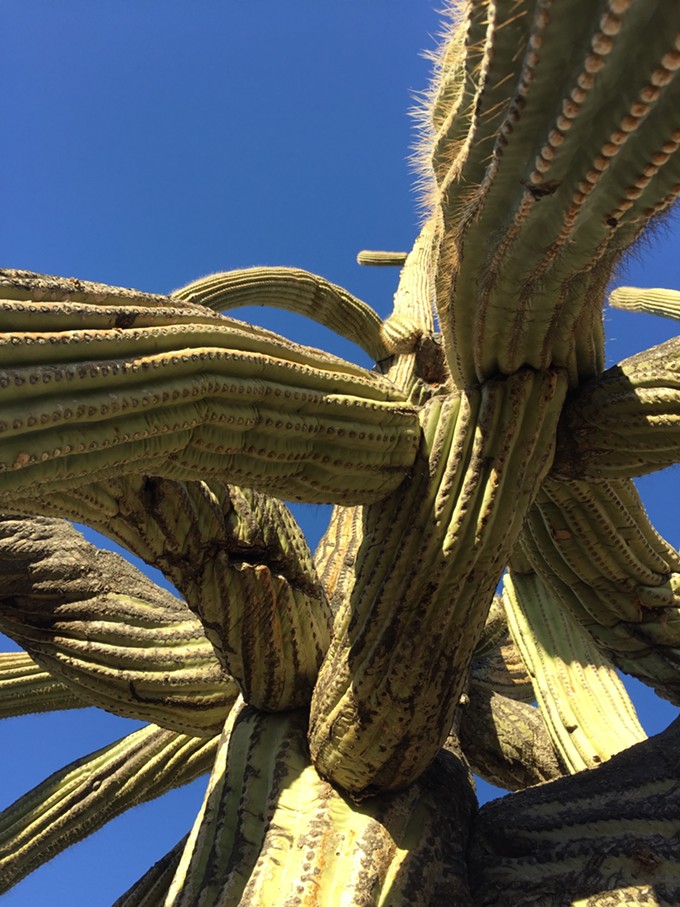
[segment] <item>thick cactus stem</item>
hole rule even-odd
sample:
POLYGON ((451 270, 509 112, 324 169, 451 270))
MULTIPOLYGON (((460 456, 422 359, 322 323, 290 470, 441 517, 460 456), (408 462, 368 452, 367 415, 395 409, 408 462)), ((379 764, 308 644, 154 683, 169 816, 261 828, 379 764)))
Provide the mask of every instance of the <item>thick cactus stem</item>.
POLYGON ((313 699, 310 738, 311 754, 320 773, 356 796, 403 787, 415 779, 433 759, 447 735, 493 593, 526 512, 552 458, 555 422, 566 390, 564 375, 526 371, 503 381, 493 382, 464 397, 435 398, 425 411, 423 427, 424 450, 406 490, 364 513, 363 535, 356 562, 357 579, 335 622, 333 641, 320 672, 313 699))

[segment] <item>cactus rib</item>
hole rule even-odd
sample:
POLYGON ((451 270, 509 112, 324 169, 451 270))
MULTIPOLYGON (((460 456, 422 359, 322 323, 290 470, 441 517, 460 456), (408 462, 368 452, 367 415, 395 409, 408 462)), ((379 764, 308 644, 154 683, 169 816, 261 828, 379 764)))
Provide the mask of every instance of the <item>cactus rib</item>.
POLYGON ((460 709, 460 742, 462 750, 474 773, 488 782, 506 790, 516 790, 562 777, 567 771, 549 736, 539 710, 530 705, 490 691, 472 680, 468 690, 468 701, 460 709))
POLYGON ((520 549, 549 592, 586 628, 599 648, 621 669, 655 688, 659 694, 680 703, 678 676, 680 637, 680 556, 652 527, 632 483, 622 480, 610 483, 556 482, 545 482, 527 518, 520 537, 520 549), (589 535, 583 539, 574 529, 591 513, 589 535), (595 546, 601 555, 595 563, 590 563, 589 556, 595 546), (569 512, 580 514, 580 523, 575 523, 569 512))
POLYGON ((573 384, 602 370, 601 311, 604 290, 613 264, 646 223, 680 192, 680 163, 675 153, 680 135, 671 126, 680 88, 680 11, 674 6, 584 0, 568 4, 506 0, 468 5, 463 41, 454 37, 458 58, 442 65, 457 83, 451 114, 435 130, 432 170, 436 186, 431 203, 439 210, 444 230, 437 274, 437 302, 449 365, 459 387, 498 374, 510 374, 522 366, 567 368, 573 384), (628 65, 632 51, 638 55, 636 68, 628 65))

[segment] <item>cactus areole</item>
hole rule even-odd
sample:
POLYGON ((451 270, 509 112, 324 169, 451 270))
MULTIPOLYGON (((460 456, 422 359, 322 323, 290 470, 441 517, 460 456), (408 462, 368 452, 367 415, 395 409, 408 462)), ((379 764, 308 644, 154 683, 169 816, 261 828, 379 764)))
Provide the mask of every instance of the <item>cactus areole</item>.
MULTIPOLYGON (((680 702, 680 555, 653 529, 631 479, 680 460, 680 345, 674 340, 604 370, 603 303, 613 268, 651 220, 670 209, 680 190, 680 4, 668 0, 468 0, 447 10, 431 85, 419 112, 418 159, 428 213, 411 253, 361 251, 359 262, 402 269, 392 314, 385 320, 343 288, 300 268, 260 267, 211 275, 166 296, 16 270, 0 271, 0 629, 25 650, 0 656, 0 715, 93 705, 149 725, 57 772, 0 814, 0 884, 5 891, 39 865, 127 808, 210 772, 206 799, 190 833, 116 902, 120 905, 478 906, 680 904, 680 727, 648 740, 615 669, 632 674, 676 704, 680 702), (253 302, 303 314, 362 346, 378 365, 372 371, 232 318, 224 312, 253 302), (167 575, 184 598, 178 601, 119 558, 88 545, 66 520, 95 527, 167 575), (325 536, 313 553, 284 500, 335 504, 325 536), (516 793, 478 810, 471 772, 516 793)), ((620 307, 680 318, 680 293, 619 287, 612 301, 620 307)))

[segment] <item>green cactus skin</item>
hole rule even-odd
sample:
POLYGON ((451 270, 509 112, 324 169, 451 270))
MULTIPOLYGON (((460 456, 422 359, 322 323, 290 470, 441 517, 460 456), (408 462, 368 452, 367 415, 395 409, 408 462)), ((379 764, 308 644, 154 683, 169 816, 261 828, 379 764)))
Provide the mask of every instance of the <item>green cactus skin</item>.
POLYGON ((189 839, 164 903, 169 907, 206 907, 210 905, 268 907, 272 904, 303 903, 309 907, 408 904, 418 907, 450 903, 471 907, 465 875, 465 831, 475 807, 467 769, 452 755, 443 753, 423 778, 402 795, 376 797, 359 809, 320 777, 310 763, 306 743, 306 716, 303 712, 269 716, 250 708, 237 708, 227 721, 202 809, 189 839), (444 816, 438 807, 443 800, 448 804, 444 816))
POLYGON ((651 907, 675 907, 680 901, 680 867, 677 856, 680 809, 680 788, 677 782, 677 755, 680 744, 680 720, 663 733, 616 756, 600 767, 497 800, 482 807, 474 824, 469 863, 474 907, 497 907, 501 902, 508 907, 556 907, 567 904, 576 907, 608 907, 615 904, 651 907))
POLYGON ((85 707, 88 703, 73 693, 67 685, 55 679, 51 673, 43 669, 25 652, 0 652, 0 717, 4 718, 46 711, 57 711, 63 709, 75 709, 85 707))
POLYGON ((282 502, 257 492, 215 482, 186 483, 149 477, 131 477, 79 488, 76 493, 55 495, 39 504, 43 512, 56 512, 93 526, 162 571, 181 592, 199 620, 224 669, 234 679, 248 702, 271 711, 308 705, 318 669, 330 641, 331 616, 325 592, 318 579, 307 543, 293 516, 282 502))
POLYGON ((0 813, 0 891, 5 892, 18 881, 71 844, 92 833, 116 816, 139 803, 150 801, 171 789, 188 783, 206 772, 214 759, 218 739, 193 737, 149 725, 57 771, 42 783, 0 813))
POLYGON ((40 666, 65 683, 82 704, 92 704, 124 716, 150 721, 185 734, 212 737, 218 732, 239 690, 220 666, 204 634, 203 627, 183 603, 154 584, 116 554, 97 550, 64 522, 46 519, 14 520, 0 520, 0 630, 24 647, 40 666))
POLYGON ((597 646, 620 668, 654 687, 659 694, 677 704, 680 700, 678 677, 680 566, 678 553, 656 533, 631 482, 621 480, 609 483, 545 482, 534 506, 530 511, 520 537, 520 549, 533 569, 552 595, 588 630, 597 646))
POLYGON ((488 694, 497 693, 507 698, 526 703, 532 702, 535 698, 531 679, 517 647, 511 637, 506 625, 506 632, 496 647, 489 652, 480 655, 476 653, 472 660, 470 672, 470 683, 488 694))
POLYGON ((680 339, 674 338, 666 342, 627 359, 582 386, 574 398, 565 408, 559 430, 558 454, 553 467, 555 477, 597 480, 640 476, 677 463, 680 444, 680 339))
POLYGON ((564 763, 572 773, 599 765, 615 754, 646 738, 632 703, 610 661, 598 651, 592 638, 564 608, 548 595, 538 576, 512 567, 505 576, 503 598, 511 631, 531 675, 537 701, 552 740, 564 763))
POLYGON ((499 0, 465 4, 452 55, 443 54, 438 76, 445 94, 435 93, 434 123, 425 123, 433 178, 432 201, 441 223, 437 277, 437 303, 449 366, 459 386, 500 373, 509 374, 523 366, 566 368, 575 383, 602 370, 601 309, 605 288, 615 262, 653 214, 666 208, 680 191, 677 162, 673 158, 680 135, 674 128, 680 85, 676 77, 680 64, 680 9, 674 4, 644 4, 623 0, 569 2, 499 0), (446 116, 440 114, 443 96, 451 105, 446 116))
POLYGON ((432 400, 423 424, 424 454, 405 491, 365 512, 362 543, 357 555, 357 580, 336 619, 332 643, 315 688, 310 729, 310 749, 319 773, 359 797, 381 790, 402 788, 416 778, 433 759, 447 736, 477 638, 481 632, 491 598, 526 511, 552 457, 551 438, 567 385, 560 376, 526 371, 504 381, 485 385, 480 393, 432 400))
POLYGON ((660 316, 676 320, 680 320, 680 291, 656 288, 647 289, 628 287, 619 287, 612 292, 609 298, 610 305, 616 308, 632 312, 638 312, 660 316))
POLYGON ((399 485, 412 463, 418 444, 417 414, 389 382, 365 370, 324 353, 292 344, 270 333, 207 311, 188 306, 179 313, 171 306, 147 305, 138 318, 136 305, 103 306, 87 296, 88 303, 46 302, 16 301, 16 285, 10 284, 7 300, 0 299, 0 323, 14 333, 0 336, 0 493, 5 500, 52 489, 68 489, 83 481, 125 473, 162 475, 180 479, 218 478, 257 486, 294 501, 360 503, 381 498, 399 485))
POLYGON ((222 311, 248 305, 281 308, 315 320, 364 349, 373 360, 378 361, 390 355, 380 335, 382 321, 375 311, 342 288, 316 275, 295 268, 253 268, 213 274, 173 292, 172 298, 222 311))

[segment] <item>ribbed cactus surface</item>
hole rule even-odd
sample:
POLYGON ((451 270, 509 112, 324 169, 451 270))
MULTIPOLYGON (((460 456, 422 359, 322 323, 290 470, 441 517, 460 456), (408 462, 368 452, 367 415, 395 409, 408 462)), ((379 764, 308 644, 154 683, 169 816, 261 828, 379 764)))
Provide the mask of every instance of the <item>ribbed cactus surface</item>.
MULTIPOLYGON (((393 310, 385 319, 343 287, 299 268, 261 267, 214 273, 166 296, 12 269, 0 272, 0 628, 25 651, 0 655, 0 717, 90 705, 148 722, 146 727, 56 772, 0 814, 0 885, 4 891, 43 862, 128 808, 209 772, 206 798, 190 832, 116 902, 122 907, 267 907, 678 904, 680 895, 677 725, 648 741, 616 669, 632 674, 677 704, 680 700, 680 554, 653 529, 632 479, 680 461, 680 357, 677 339, 604 369, 604 294, 623 253, 680 194, 680 5, 666 0, 469 0, 448 8, 430 88, 420 110, 418 156, 427 214, 411 252, 360 251, 359 263, 401 268, 393 310), (308 317, 363 348, 376 364, 371 370, 230 317, 244 305, 270 306, 308 317), (162 571, 183 598, 164 592, 127 563, 86 543, 65 520, 87 523, 162 571), (285 501, 335 504, 325 535, 313 553, 285 501), (471 772, 516 793, 478 810, 471 772)), ((618 288, 611 299, 619 308, 678 318, 680 293, 657 288, 618 288)))

